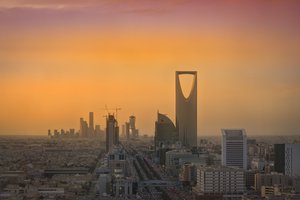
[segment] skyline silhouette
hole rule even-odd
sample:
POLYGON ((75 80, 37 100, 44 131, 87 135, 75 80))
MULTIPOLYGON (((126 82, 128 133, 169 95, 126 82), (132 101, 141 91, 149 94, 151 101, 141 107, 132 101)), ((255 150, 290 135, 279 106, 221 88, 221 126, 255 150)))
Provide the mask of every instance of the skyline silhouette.
POLYGON ((122 1, 55 1, 18 0, 0 2, 0 89, 1 93, 0 108, 0 135, 21 134, 27 135, 46 134, 48 129, 78 127, 78 118, 90 111, 95 113, 95 123, 105 126, 104 105, 123 107, 118 117, 121 124, 133 113, 137 118, 141 134, 153 135, 157 109, 175 121, 175 101, 174 72, 180 70, 184 71, 189 70, 198 71, 198 116, 197 121, 198 135, 219 135, 221 128, 246 128, 248 135, 299 135, 300 129, 298 122, 300 115, 300 86, 299 75, 300 29, 298 21, 300 13, 299 1, 273 1, 263 2, 255 0, 250 2, 230 1, 174 1, 168 0, 159 2, 130 0, 122 1))

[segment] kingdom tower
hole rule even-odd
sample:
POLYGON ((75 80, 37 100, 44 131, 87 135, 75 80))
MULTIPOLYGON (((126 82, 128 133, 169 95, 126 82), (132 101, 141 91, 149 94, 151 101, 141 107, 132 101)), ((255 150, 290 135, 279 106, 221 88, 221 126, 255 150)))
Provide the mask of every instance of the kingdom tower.
POLYGON ((197 71, 176 71, 175 77, 176 81, 176 126, 178 133, 179 137, 179 141, 181 141, 182 145, 188 147, 196 147, 197 145, 197 71), (186 97, 184 96, 181 85, 180 80, 180 75, 193 75, 193 82, 191 90, 188 96, 186 97))

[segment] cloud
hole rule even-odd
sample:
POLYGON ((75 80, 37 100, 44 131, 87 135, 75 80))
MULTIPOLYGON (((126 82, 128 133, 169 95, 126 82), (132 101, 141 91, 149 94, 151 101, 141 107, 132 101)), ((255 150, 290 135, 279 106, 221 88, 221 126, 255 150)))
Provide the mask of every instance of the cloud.
POLYGON ((0 0, 0 8, 1 10, 8 9, 16 9, 20 8, 29 9, 52 9, 57 10, 69 8, 83 7, 89 4, 86 3, 83 3, 83 1, 74 0, 70 1, 59 1, 55 0, 51 1, 45 0, 38 0, 40 1, 34 0, 0 0))
POLYGON ((86 1, 78 0, 71 0, 73 1, 67 0, 0 0, 0 9, 12 9, 16 8, 35 9, 62 9, 84 7, 100 7, 123 12, 126 13, 160 13, 165 12, 166 8, 170 9, 174 7, 189 3, 194 0, 187 1, 177 0, 151 1, 127 0, 84 0, 86 1))
POLYGON ((62 5, 45 5, 31 4, 27 4, 25 5, 10 5, 0 6, 0 9, 4 10, 5 9, 17 9, 21 8, 28 9, 49 9, 60 10, 66 8, 66 5, 60 4, 62 5))

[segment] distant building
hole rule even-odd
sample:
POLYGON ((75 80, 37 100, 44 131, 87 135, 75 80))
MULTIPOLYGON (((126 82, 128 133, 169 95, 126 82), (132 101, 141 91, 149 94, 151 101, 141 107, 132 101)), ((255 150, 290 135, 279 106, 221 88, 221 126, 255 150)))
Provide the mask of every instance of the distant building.
POLYGON ((300 153, 300 144, 275 144, 274 147, 274 170, 279 173, 282 173, 289 176, 300 176, 300 161, 299 157, 300 153))
POLYGON ((122 125, 122 130, 121 134, 122 138, 125 138, 125 124, 122 125))
POLYGON ((51 131, 49 128, 48 132, 48 136, 51 137, 52 136, 51 131))
POLYGON ((179 139, 181 142, 183 146, 190 147, 196 147, 197 145, 197 72, 195 71, 176 71, 175 77, 176 81, 176 126, 178 131, 179 139), (183 93, 180 81, 180 75, 193 75, 194 77, 193 85, 190 93, 188 97, 185 97, 183 93))
POLYGON ((232 167, 237 167, 242 168, 246 170, 247 168, 247 140, 246 133, 244 129, 222 129, 222 164, 223 166, 232 167))
POLYGON ((181 149, 183 150, 175 150, 167 151, 165 154, 165 165, 168 170, 174 175, 178 175, 179 172, 181 168, 185 163, 189 163, 205 165, 205 161, 206 159, 202 157, 198 154, 194 154, 190 151, 188 151, 181 149))
POLYGON ((113 148, 113 146, 119 144, 119 129, 117 121, 114 116, 115 115, 108 115, 106 119, 106 152, 110 152, 113 148))
POLYGON ((125 131, 126 139, 128 140, 130 137, 130 126, 128 122, 125 122, 125 131))
POLYGON ((54 136, 57 137, 58 137, 60 133, 59 133, 57 129, 55 129, 54 132, 54 136))
POLYGON ((181 168, 180 174, 179 176, 179 180, 182 182, 184 186, 188 185, 189 186, 195 186, 197 181, 197 170, 196 165, 189 163, 185 163, 181 168))
POLYGON ((102 131, 100 125, 96 125, 95 128, 95 136, 100 138, 101 141, 104 141, 105 139, 105 133, 103 129, 102 131))
POLYGON ((87 137, 88 135, 88 125, 86 121, 82 118, 80 118, 80 136, 83 137, 87 137))
POLYGON ((266 165, 266 161, 264 159, 260 158, 253 158, 251 161, 251 169, 253 170, 257 170, 261 172, 265 171, 266 165))
POLYGON ((255 176, 255 181, 254 185, 255 191, 259 192, 259 194, 262 190, 263 185, 264 186, 267 187, 276 185, 280 187, 281 190, 285 190, 292 187, 292 181, 291 177, 287 176, 283 174, 278 173, 264 174, 256 173, 255 176))
POLYGON ((139 133, 137 128, 136 130, 135 121, 136 123, 136 117, 132 115, 132 116, 129 117, 129 127, 130 135, 134 138, 138 137, 139 133))
POLYGON ((122 127, 122 131, 124 130, 124 134, 127 140, 131 138, 137 138, 139 135, 139 131, 136 127, 136 117, 134 115, 130 115, 132 116, 129 116, 129 121, 125 123, 122 127), (123 128, 124 125, 124 129, 123 128))
POLYGON ((95 131, 94 124, 94 113, 93 112, 89 112, 89 121, 88 134, 89 136, 93 136, 94 134, 94 129, 95 131))

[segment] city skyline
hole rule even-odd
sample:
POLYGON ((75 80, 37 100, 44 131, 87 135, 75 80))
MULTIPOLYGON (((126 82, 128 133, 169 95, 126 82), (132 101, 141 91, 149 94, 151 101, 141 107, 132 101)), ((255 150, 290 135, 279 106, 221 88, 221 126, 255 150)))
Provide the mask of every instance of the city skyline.
POLYGON ((299 76, 300 28, 298 24, 300 10, 299 1, 253 1, 249 2, 229 1, 165 1, 159 2, 127 0, 125 3, 120 1, 59 1, 16 0, 0 2, 0 87, 1 94, 0 107, 0 135, 18 134, 31 135, 46 135, 48 129, 73 128, 79 129, 78 119, 82 117, 86 118, 89 111, 95 112, 94 123, 105 127, 105 105, 123 108, 118 114, 118 120, 121 125, 133 114, 137 117, 137 123, 141 134, 154 135, 154 124, 158 110, 175 122, 175 88, 174 71, 198 70, 198 116, 197 120, 198 136, 214 135, 219 136, 221 128, 246 128, 248 136, 255 135, 285 135, 300 134, 298 122, 300 115, 300 85, 299 76))

